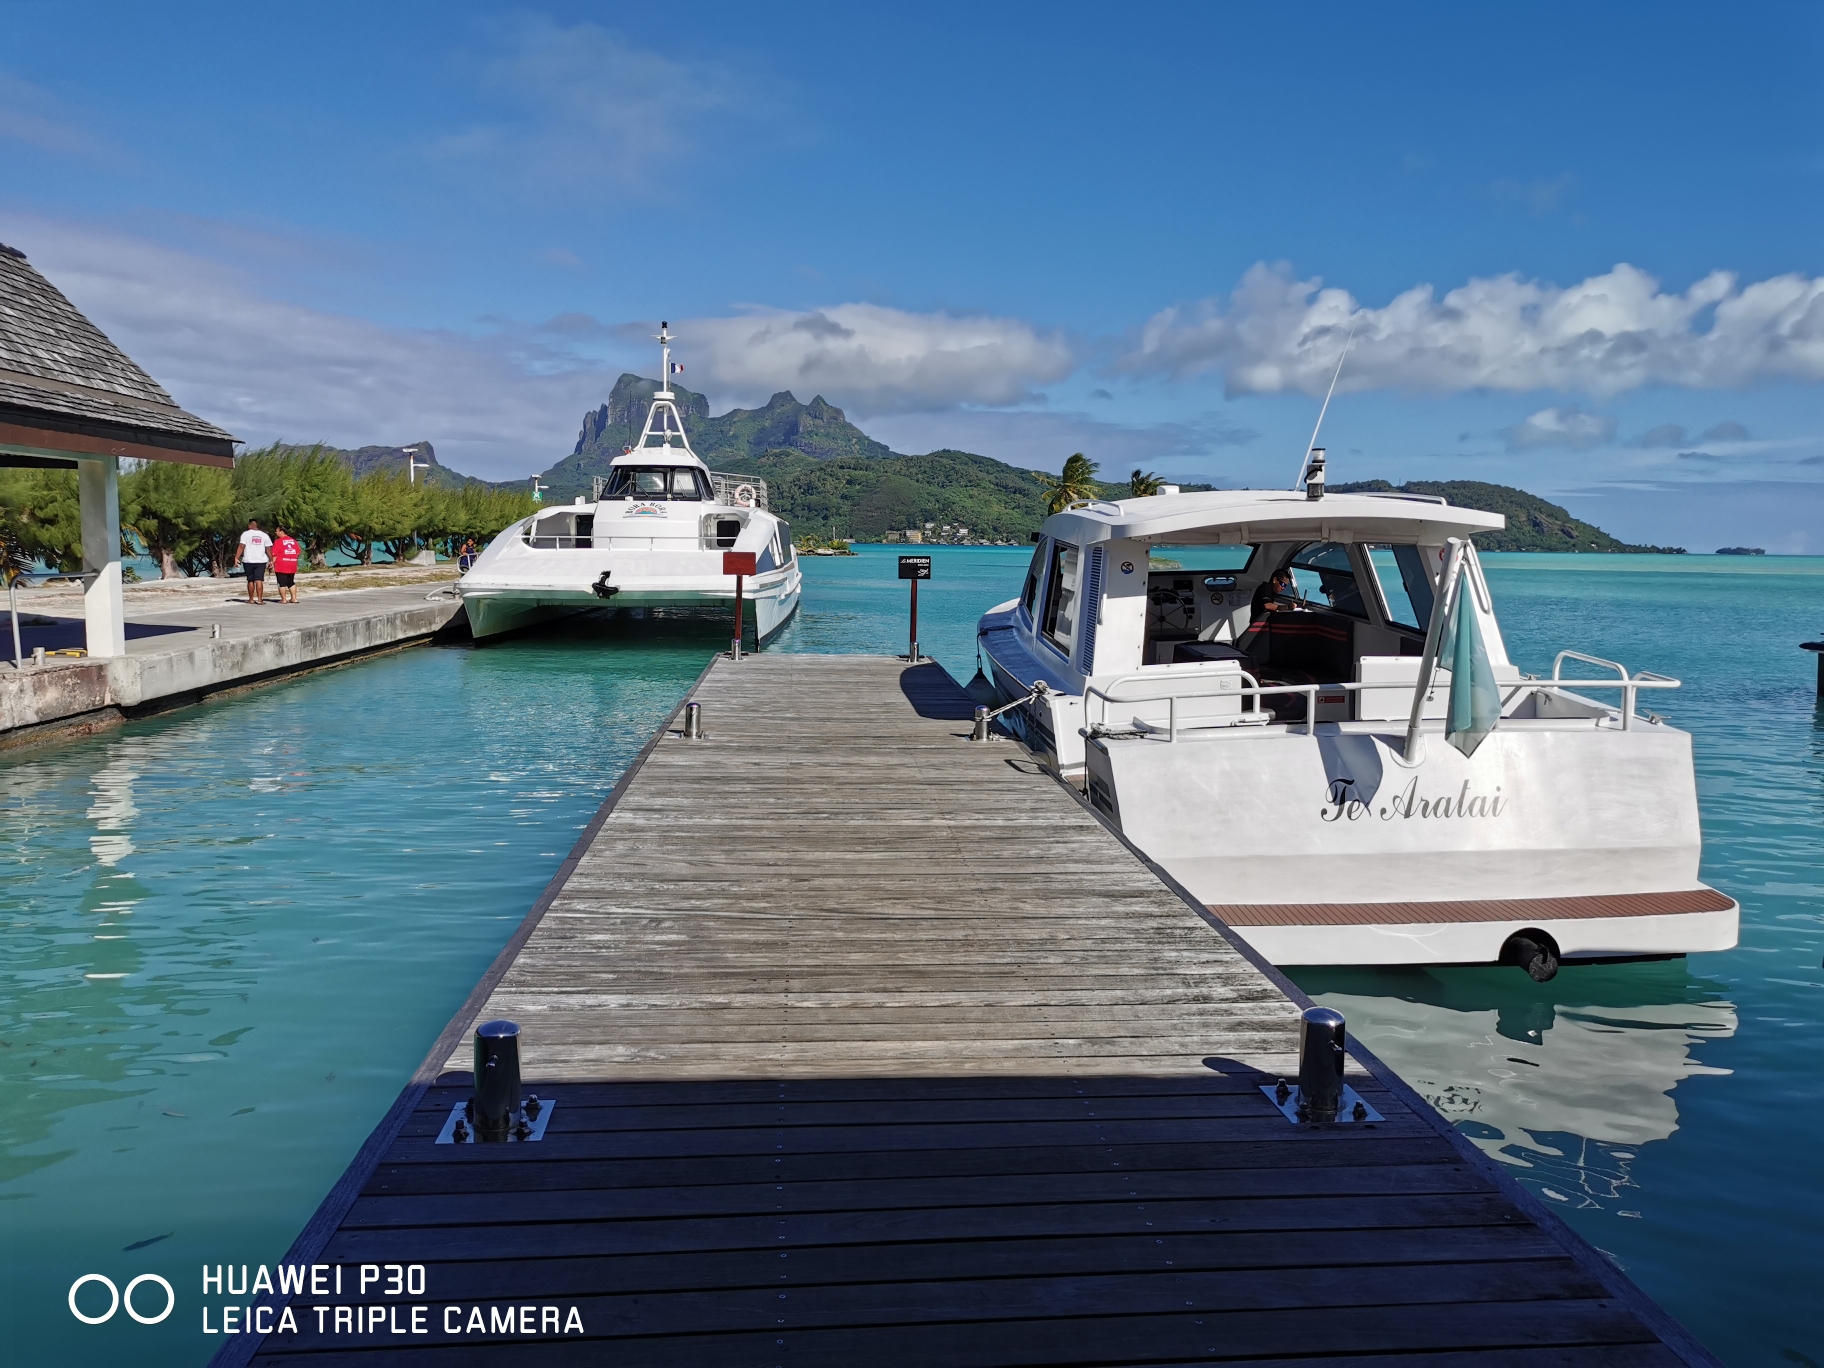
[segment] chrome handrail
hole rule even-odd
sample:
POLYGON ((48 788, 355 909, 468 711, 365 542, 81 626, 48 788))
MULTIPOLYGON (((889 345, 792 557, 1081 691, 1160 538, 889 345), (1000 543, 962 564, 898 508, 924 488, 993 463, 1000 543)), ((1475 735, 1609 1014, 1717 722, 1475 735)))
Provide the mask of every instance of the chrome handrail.
MULTIPOLYGON (((1357 692, 1367 689, 1399 689, 1404 682, 1356 681, 1303 685, 1263 686, 1244 670, 1235 674, 1178 676, 1182 679, 1238 678, 1248 682, 1235 690, 1216 690, 1205 693, 1181 690, 1165 693, 1118 695, 1110 691, 1134 676, 1117 676, 1106 688, 1086 685, 1084 699, 1097 698, 1103 705, 1094 726, 1107 726, 1107 706, 1165 701, 1167 705, 1167 740, 1177 740, 1176 701, 1180 698, 1196 698, 1223 695, 1255 700, 1253 709, 1243 709, 1239 717, 1260 713, 1258 699, 1271 695, 1302 693, 1307 696, 1306 735, 1315 735, 1317 695, 1321 692, 1357 692)), ((1639 689, 1670 689, 1682 687, 1682 681, 1647 671, 1628 676, 1622 669, 1622 679, 1566 680, 1557 675, 1545 680, 1523 679, 1512 683, 1503 703, 1504 707, 1527 693, 1574 688, 1620 688, 1625 692, 1621 711, 1622 730, 1628 730, 1639 689)), ((1250 724, 1246 721, 1226 721, 1185 728, 1189 730, 1215 730, 1250 724)), ((1566 651, 1559 659, 1570 656, 1605 666, 1614 664, 1566 651)))

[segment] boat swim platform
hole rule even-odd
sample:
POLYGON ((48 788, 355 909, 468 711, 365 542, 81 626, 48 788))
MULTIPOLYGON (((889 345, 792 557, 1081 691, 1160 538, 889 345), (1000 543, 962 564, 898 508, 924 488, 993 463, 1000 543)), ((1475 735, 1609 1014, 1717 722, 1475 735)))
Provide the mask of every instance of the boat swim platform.
POLYGON ((623 777, 558 874, 284 1260, 346 1266, 344 1294, 291 1299, 299 1333, 232 1337, 215 1365, 751 1365, 1354 1364, 1377 1368, 1715 1363, 1681 1328, 1372 1056, 1354 1048, 1349 1081, 1383 1121, 1297 1126, 1259 1090, 1293 1069, 1300 992, 1164 879, 1012 740, 969 741, 972 702, 939 666, 886 658, 764 654, 712 664, 689 697, 701 703, 705 740, 684 740, 676 712, 623 777), (553 1104, 542 1141, 494 1146, 435 1143, 469 1090, 473 1025, 502 1016, 520 1024, 524 1090, 553 1104), (355 1290, 358 1265, 423 1265, 423 1295, 389 1299, 355 1290), (407 1302, 425 1307, 423 1334, 409 1333, 407 1302))
POLYGON ((269 575, 266 606, 248 605, 243 580, 189 579, 128 587, 126 655, 108 658, 48 656, 44 666, 30 663, 32 646, 81 646, 81 593, 53 585, 18 592, 20 619, 50 620, 54 626, 23 628, 24 669, 13 669, 11 624, 0 599, 0 750, 102 730, 124 720, 197 702, 212 694, 256 685, 432 639, 460 622, 461 603, 451 591, 453 568, 444 574, 351 570, 346 578, 371 587, 335 588, 336 578, 319 572, 300 576, 298 604, 276 604, 277 590, 269 575))

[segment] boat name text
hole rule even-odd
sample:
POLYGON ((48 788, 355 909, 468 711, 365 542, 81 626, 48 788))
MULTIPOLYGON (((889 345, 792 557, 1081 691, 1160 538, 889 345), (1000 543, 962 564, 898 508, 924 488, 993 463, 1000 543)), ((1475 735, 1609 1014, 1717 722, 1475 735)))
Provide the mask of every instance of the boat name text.
POLYGON ((1379 807, 1358 797, 1352 780, 1340 778, 1331 781, 1326 806, 1319 810, 1324 822, 1355 821, 1377 817, 1381 820, 1436 818, 1491 818, 1501 816, 1508 802, 1497 785, 1492 794, 1472 792, 1469 781, 1464 780, 1458 794, 1429 797, 1418 794, 1418 778, 1414 777, 1405 788, 1379 807))

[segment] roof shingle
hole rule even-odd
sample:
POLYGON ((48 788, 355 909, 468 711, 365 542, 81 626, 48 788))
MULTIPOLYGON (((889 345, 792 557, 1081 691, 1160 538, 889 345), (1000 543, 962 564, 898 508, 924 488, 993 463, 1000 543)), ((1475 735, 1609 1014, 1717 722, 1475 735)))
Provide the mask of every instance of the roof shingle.
POLYGON ((0 404, 71 418, 219 442, 234 440, 226 431, 178 407, 166 390, 98 329, 17 250, 0 243, 0 404))

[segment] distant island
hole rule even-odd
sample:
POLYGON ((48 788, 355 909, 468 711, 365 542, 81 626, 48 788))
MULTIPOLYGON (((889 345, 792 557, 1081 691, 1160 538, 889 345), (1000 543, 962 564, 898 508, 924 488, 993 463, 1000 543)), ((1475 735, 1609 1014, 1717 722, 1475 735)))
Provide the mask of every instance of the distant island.
POLYGON ((1715 554, 1720 555, 1745 556, 1762 556, 1766 554, 1764 548, 1736 547, 1726 547, 1717 549, 1715 554))
MULTIPOLYGON (((915 529, 927 542, 1026 543, 1044 520, 1045 474, 965 451, 946 449, 919 455, 898 454, 850 423, 843 411, 819 396, 804 404, 788 391, 777 393, 764 406, 711 416, 707 397, 675 384, 671 390, 685 416, 693 448, 713 469, 758 476, 767 481, 771 509, 792 524, 800 543, 833 546, 851 540, 876 542, 915 529)), ((1500 513, 1509 521, 1504 532, 1475 538, 1483 550, 1682 554, 1683 548, 1630 545, 1569 514, 1567 510, 1517 488, 1476 481, 1415 481, 1400 485, 1371 480, 1330 486, 1333 492, 1400 492, 1442 496, 1452 504, 1500 513)), ((624 372, 603 404, 584 414, 573 450, 539 475, 548 499, 565 502, 590 494, 594 477, 606 475, 611 461, 638 439, 658 382, 624 372)), ((373 469, 406 469, 409 452, 418 459, 418 479, 453 487, 479 482, 439 464, 429 441, 405 447, 370 446, 336 452, 358 475, 373 469)), ((1101 483, 1104 497, 1125 497, 1127 484, 1101 483)), ((1208 485, 1185 484, 1184 493, 1210 489, 1208 485)), ((1737 547, 1721 554, 1760 554, 1737 547)), ((523 490, 526 480, 498 485, 523 490)))
POLYGON ((1686 554, 1685 548, 1628 544, 1569 514, 1567 510, 1517 488, 1478 481, 1413 481, 1396 486, 1382 480, 1330 485, 1332 492, 1394 492, 1443 496, 1450 504, 1504 514, 1508 526, 1500 533, 1478 535, 1473 539, 1479 549, 1494 552, 1560 552, 1642 554, 1686 554))

